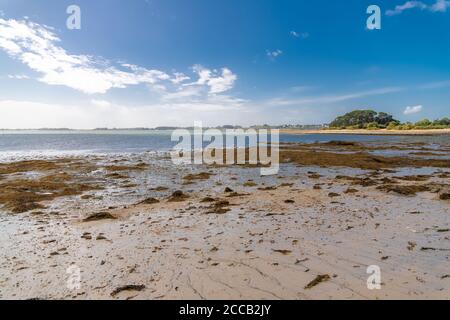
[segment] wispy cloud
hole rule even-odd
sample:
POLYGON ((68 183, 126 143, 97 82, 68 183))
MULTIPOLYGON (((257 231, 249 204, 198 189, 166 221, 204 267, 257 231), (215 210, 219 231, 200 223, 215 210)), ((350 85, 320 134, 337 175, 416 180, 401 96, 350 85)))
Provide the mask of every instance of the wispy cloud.
POLYGON ((406 115, 409 115, 419 113, 423 110, 423 106, 422 105, 419 105, 415 106, 407 106, 404 111, 403 113, 406 115))
POLYGON ((450 9, 450 1, 444 0, 436 0, 436 2, 432 4, 427 4, 421 1, 408 1, 401 5, 397 5, 394 9, 391 9, 386 11, 386 15, 391 16, 397 15, 403 13, 404 11, 413 9, 426 10, 433 12, 446 12, 449 7, 450 9))
POLYGON ((275 50, 270 51, 268 49, 266 52, 267 57, 271 60, 275 60, 275 59, 283 54, 283 51, 279 49, 277 49, 275 50))
POLYGON ((441 81, 433 82, 421 85, 420 87, 419 85, 419 89, 437 89, 441 88, 450 87, 450 80, 444 80, 446 81, 441 81))
POLYGON ((307 32, 299 32, 292 30, 291 32, 290 30, 290 35, 296 38, 306 39, 309 38, 309 33, 307 32))
POLYGON ((317 104, 334 103, 356 99, 365 97, 370 96, 380 95, 398 92, 404 90, 403 88, 399 87, 387 87, 371 90, 338 95, 327 96, 309 97, 298 99, 272 99, 268 104, 281 106, 288 105, 294 105, 317 104))
POLYGON ((20 74, 16 74, 18 75, 8 75, 8 78, 11 79, 15 79, 20 80, 29 79, 30 77, 26 75, 20 74))

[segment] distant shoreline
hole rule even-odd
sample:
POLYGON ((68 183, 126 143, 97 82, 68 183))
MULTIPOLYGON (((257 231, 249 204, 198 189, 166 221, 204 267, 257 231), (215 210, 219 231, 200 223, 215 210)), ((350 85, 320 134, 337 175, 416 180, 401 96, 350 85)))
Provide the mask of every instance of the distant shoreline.
MULTIPOLYGON (((450 135, 450 128, 445 129, 422 129, 400 130, 395 130, 379 129, 375 130, 359 129, 282 129, 278 129, 281 134, 304 135, 310 134, 335 135, 378 135, 382 136, 386 135, 401 136, 417 136, 450 135)), ((178 129, 176 128, 171 129, 167 128, 160 128, 156 129, 152 128, 103 129, 69 129, 63 128, 61 129, 0 129, 0 134, 16 132, 21 133, 27 133, 32 132, 39 133, 43 132, 50 133, 48 132, 57 133, 94 133, 111 132, 142 131, 154 132, 161 131, 170 131, 178 129)), ((239 128, 245 130, 249 130, 249 128, 239 128)), ((183 128, 188 130, 193 128, 183 128)), ((270 128, 274 130, 278 128, 270 128)))
POLYGON ((450 135, 450 129, 423 129, 401 130, 388 130, 384 129, 374 130, 359 129, 351 130, 347 129, 337 130, 324 130, 326 129, 318 130, 310 130, 288 129, 281 129, 279 133, 286 134, 294 134, 298 135, 307 134, 337 134, 360 135, 396 135, 411 136, 415 136, 446 135, 450 135))

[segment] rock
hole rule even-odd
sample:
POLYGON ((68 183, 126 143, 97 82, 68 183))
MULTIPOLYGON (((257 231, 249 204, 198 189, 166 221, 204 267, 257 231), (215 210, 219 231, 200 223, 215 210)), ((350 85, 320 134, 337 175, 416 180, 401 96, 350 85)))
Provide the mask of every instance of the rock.
POLYGON ((210 173, 204 172, 200 172, 202 173, 194 174, 189 174, 182 179, 190 181, 195 180, 206 180, 210 179, 211 175, 210 173))
POLYGON ((251 181, 246 181, 248 182, 245 182, 243 186, 246 187, 254 187, 258 185, 256 183, 251 181))
POLYGON ((119 287, 114 290, 111 294, 112 297, 114 297, 120 293, 124 291, 142 291, 145 289, 145 285, 127 285, 125 286, 119 287))
POLYGON ((174 192, 173 193, 170 198, 169 196, 168 202, 180 202, 184 201, 190 197, 186 195, 182 192, 183 191, 178 190, 174 192))
POLYGON ((442 200, 450 200, 450 192, 443 192, 445 193, 441 193, 439 196, 439 199, 442 200))
POLYGON ((113 220, 118 219, 115 217, 107 212, 99 212, 91 215, 84 219, 83 218, 83 222, 89 222, 103 220, 113 220))
POLYGON ((340 194, 332 192, 327 195, 331 198, 338 197, 340 196, 340 194))
POLYGON ((143 204, 148 205, 155 204, 161 202, 158 199, 150 197, 150 198, 144 200, 138 203, 139 204, 143 204))
POLYGON ((224 191, 226 193, 230 193, 234 191, 230 188, 228 187, 226 187, 224 191))
POLYGON ((85 233, 80 237, 83 239, 87 240, 91 240, 92 238, 91 234, 89 233, 85 233))
POLYGON ((290 250, 278 249, 274 249, 271 251, 278 253, 280 253, 284 255, 287 255, 293 252, 290 250))
POLYGON ((332 278, 328 275, 327 274, 323 275, 319 275, 313 280, 308 284, 306 285, 304 289, 310 289, 314 287, 323 282, 330 280, 332 278))

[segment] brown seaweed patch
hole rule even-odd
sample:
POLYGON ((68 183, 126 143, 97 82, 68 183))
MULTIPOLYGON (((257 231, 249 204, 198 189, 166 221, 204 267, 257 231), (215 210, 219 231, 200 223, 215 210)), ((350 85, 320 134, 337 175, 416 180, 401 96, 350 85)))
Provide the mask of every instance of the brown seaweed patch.
POLYGON ((50 174, 39 179, 19 179, 7 181, 0 183, 0 188, 2 191, 0 194, 0 203, 8 210, 12 213, 21 213, 32 210, 45 208, 40 202, 53 200, 59 197, 79 195, 87 191, 102 189, 98 185, 82 183, 73 180, 72 176, 66 173, 50 174))
POLYGON ((105 166, 104 168, 108 171, 112 172, 129 171, 139 171, 147 169, 149 167, 144 163, 140 163, 136 165, 113 165, 105 166))
POLYGON ((227 207, 230 205, 230 202, 225 200, 217 200, 216 202, 209 207, 209 211, 206 213, 211 214, 224 214, 230 211, 231 209, 227 207))
POLYGON ((401 195, 408 196, 413 196, 420 192, 424 192, 432 190, 430 188, 430 187, 423 185, 391 185, 387 184, 389 185, 384 185, 377 187, 377 189, 388 192, 393 192, 401 195))
POLYGON ((404 167, 435 167, 446 168, 450 167, 450 159, 421 159, 405 157, 387 157, 370 154, 366 152, 346 153, 336 153, 313 150, 306 150, 296 149, 289 145, 289 149, 283 147, 280 151, 280 160, 283 162, 290 162, 298 165, 305 166, 334 167, 346 167, 373 170, 404 167))
MULTIPOLYGON (((25 172, 34 171, 39 171, 44 172, 54 170, 60 167, 59 163, 55 161, 39 160, 32 160, 28 161, 23 161, 11 163, 4 163, 0 164, 0 174, 9 174, 25 172)), ((63 163, 63 160, 58 161, 63 163)))
POLYGON ((207 172, 200 172, 202 173, 194 174, 189 174, 182 179, 190 181, 195 180, 206 180, 210 179, 210 178, 212 174, 207 172))

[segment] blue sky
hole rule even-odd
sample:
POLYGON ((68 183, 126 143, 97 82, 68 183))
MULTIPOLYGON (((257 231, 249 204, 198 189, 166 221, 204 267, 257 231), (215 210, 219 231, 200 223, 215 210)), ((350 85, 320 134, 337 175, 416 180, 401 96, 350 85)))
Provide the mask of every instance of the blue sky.
POLYGON ((248 125, 266 123, 274 124, 327 123, 337 115, 358 108, 371 108, 392 113, 402 121, 414 121, 427 117, 432 119, 450 115, 450 2, 445 0, 396 1, 332 0, 321 2, 314 1, 224 0, 134 0, 130 1, 110 0, 0 0, 0 128, 70 127, 77 128, 176 125, 190 126, 195 121, 202 121, 206 125, 235 124, 248 125), (371 3, 381 7, 381 30, 368 30, 366 9, 371 3), (81 8, 81 30, 68 30, 66 8, 73 3, 81 8))

